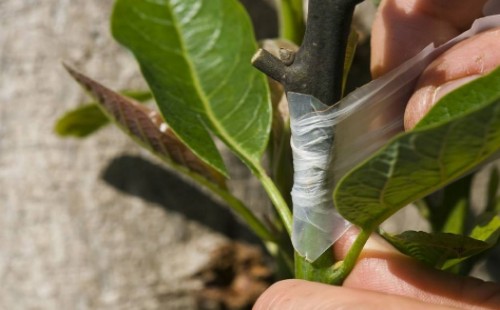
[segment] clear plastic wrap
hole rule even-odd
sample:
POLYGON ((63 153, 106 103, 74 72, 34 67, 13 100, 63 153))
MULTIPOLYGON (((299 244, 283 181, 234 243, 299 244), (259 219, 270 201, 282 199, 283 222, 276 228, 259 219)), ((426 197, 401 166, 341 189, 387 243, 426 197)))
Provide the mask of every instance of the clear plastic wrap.
MULTIPOLYGON (((478 19, 469 30, 437 48, 432 45, 428 46, 417 55, 389 73, 354 91, 332 107, 328 107, 312 96, 291 92, 287 93, 289 104, 292 135, 291 143, 294 159, 294 185, 292 191, 294 221, 293 225, 292 242, 297 252, 311 262, 315 260, 344 234, 349 225, 336 211, 333 205, 332 191, 336 182, 348 171, 378 149, 396 134, 402 131, 403 124, 404 104, 409 98, 422 71, 438 56, 457 43, 480 32, 500 26, 500 14, 478 19)), ((484 9, 490 12, 497 12, 498 6, 496 1, 484 9)))

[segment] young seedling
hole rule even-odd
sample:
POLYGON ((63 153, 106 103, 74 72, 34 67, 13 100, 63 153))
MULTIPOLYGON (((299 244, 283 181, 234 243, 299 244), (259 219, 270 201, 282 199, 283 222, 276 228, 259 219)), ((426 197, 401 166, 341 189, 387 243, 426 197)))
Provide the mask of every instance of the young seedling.
POLYGON ((465 259, 474 258, 499 244, 500 228, 497 174, 492 173, 486 211, 478 219, 478 225, 469 230, 463 225, 464 211, 469 205, 470 181, 454 182, 494 157, 500 150, 500 70, 495 71, 445 96, 411 132, 401 133, 401 109, 396 106, 411 93, 415 80, 431 59, 459 40, 472 35, 474 30, 438 49, 429 48, 400 68, 343 98, 346 70, 350 66, 355 38, 350 26, 354 8, 362 0, 310 0, 305 34, 301 0, 281 0, 279 4, 282 36, 301 45, 297 50, 284 48, 275 56, 263 49, 254 54, 257 49, 250 20, 237 0, 116 0, 111 22, 114 38, 133 53, 151 90, 140 95, 152 95, 160 112, 111 90, 68 67, 70 73, 97 101, 62 117, 55 129, 62 135, 87 136, 110 120, 140 144, 159 157, 170 167, 208 189, 228 204, 264 242, 279 264, 292 270, 295 277, 340 285, 354 266, 364 245, 372 233, 379 231, 379 225, 401 208, 416 200, 426 211, 434 232, 405 232, 399 235, 379 232, 400 251, 437 268, 460 272, 471 269, 465 259), (229 172, 214 141, 214 136, 225 144, 249 169, 262 184, 276 210, 277 218, 266 223, 229 191, 226 185, 229 172), (357 225, 361 231, 344 260, 336 263, 330 247, 349 225, 357 225), (282 84, 289 100, 291 120, 277 112, 280 95, 272 96, 265 76, 250 66, 250 58, 255 67, 282 84), (288 137, 291 121, 295 174, 293 217, 286 198, 292 172, 287 170, 290 146, 282 141, 288 137), (425 197, 445 187, 446 203, 436 208, 425 203, 425 197), (271 153, 272 163, 284 169, 269 168, 275 172, 269 177, 261 160, 266 151, 271 153), (383 112, 386 122, 374 124, 373 118, 383 112), (274 139, 280 150, 270 147, 269 138, 272 130, 274 139), (456 186, 463 189, 459 192, 452 190, 456 186), (292 250, 290 235, 296 250, 292 250))

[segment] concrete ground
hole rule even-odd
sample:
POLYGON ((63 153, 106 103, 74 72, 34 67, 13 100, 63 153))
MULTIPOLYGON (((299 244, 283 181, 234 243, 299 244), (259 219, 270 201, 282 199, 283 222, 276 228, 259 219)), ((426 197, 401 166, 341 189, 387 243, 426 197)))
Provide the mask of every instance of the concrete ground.
MULTIPOLYGON (((107 128, 85 141, 63 140, 53 134, 53 124, 58 116, 87 98, 75 82, 71 80, 61 66, 61 61, 67 61, 90 76, 115 89, 144 87, 144 83, 130 54, 115 43, 110 36, 108 22, 113 0, 0 0, 0 284, 0 309, 18 310, 33 309, 197 309, 196 295, 202 287, 202 281, 194 276, 207 265, 213 251, 235 239, 251 242, 256 241, 224 207, 199 190, 163 168, 152 158, 115 128, 107 128)), ((260 188, 234 159, 230 159, 233 170, 232 188, 250 205, 259 206, 259 212, 268 212, 269 205, 260 188)), ((270 1, 242 1, 252 6, 252 15, 270 21, 274 14, 268 10, 270 1)), ((256 29, 261 38, 276 35, 275 26, 256 29)), ((413 221, 405 215, 395 220, 396 229, 413 221)))

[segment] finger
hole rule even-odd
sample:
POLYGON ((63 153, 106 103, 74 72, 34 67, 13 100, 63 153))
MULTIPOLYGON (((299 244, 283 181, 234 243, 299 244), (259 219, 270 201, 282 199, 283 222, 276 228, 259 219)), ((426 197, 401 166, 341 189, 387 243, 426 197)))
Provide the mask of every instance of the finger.
POLYGON ((411 129, 421 119, 436 102, 446 94, 460 86, 478 77, 490 72, 500 65, 500 28, 496 28, 477 35, 458 44, 446 52, 433 62, 423 73, 420 78, 415 91, 408 103, 405 114, 405 129, 411 129))
POLYGON ((372 74, 375 78, 389 71, 415 55, 426 46, 433 42, 438 45, 449 40, 468 28, 475 19, 482 16, 482 8, 487 0, 462 0, 458 1, 440 0, 383 0, 380 6, 372 28, 371 55, 371 66, 372 74))
MULTIPOLYGON (((416 299, 432 304, 461 308, 492 309, 497 309, 500 304, 500 285, 486 282, 472 278, 461 277, 435 270, 397 252, 384 240, 378 236, 373 236, 367 244, 360 258, 355 267, 344 283, 345 288, 362 289, 416 299)), ((357 235, 357 229, 351 229, 335 246, 335 256, 339 259, 343 258, 357 235)))
MULTIPOLYGON (((300 280, 286 280, 277 283, 270 287, 257 301, 253 309, 256 310, 269 310, 273 309, 286 310, 297 309, 295 310, 310 309, 320 310, 325 309, 380 309, 389 310, 394 309, 417 310, 428 310, 431 305, 416 300, 400 296, 384 294, 368 291, 332 286, 300 280)), ((437 310, 452 309, 445 306, 436 306, 431 309, 437 310)))

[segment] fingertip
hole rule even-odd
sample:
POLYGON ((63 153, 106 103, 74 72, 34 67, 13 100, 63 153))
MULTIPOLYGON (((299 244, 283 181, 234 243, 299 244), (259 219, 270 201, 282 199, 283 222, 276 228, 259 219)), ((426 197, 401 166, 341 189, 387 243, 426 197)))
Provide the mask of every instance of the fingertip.
POLYGON ((404 117, 404 125, 406 130, 412 129, 440 99, 454 90, 492 71, 500 65, 500 27, 498 27, 481 33, 459 43, 444 53, 430 64, 423 73, 420 78, 418 84, 414 93, 408 101, 404 117))
POLYGON ((405 130, 411 130, 423 117, 431 108, 435 102, 436 86, 429 85, 420 88, 415 91, 412 96, 409 100, 405 111, 404 118, 404 126, 405 130))

